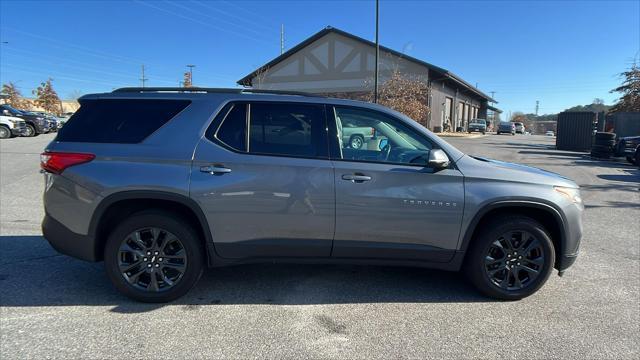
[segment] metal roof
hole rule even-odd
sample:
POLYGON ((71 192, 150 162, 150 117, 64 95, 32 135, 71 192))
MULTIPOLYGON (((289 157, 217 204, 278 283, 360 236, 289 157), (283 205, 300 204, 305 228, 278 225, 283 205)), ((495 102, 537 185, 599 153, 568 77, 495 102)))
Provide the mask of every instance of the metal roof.
MULTIPOLYGON (((245 86, 251 86, 252 79, 261 72, 274 66, 303 48, 315 41, 330 33, 335 33, 352 39, 370 46, 375 47, 375 43, 342 30, 329 26, 308 38, 295 46, 252 72, 236 82, 237 84, 245 86)), ((392 49, 380 45, 380 50, 387 52, 399 57, 426 67, 431 71, 438 73, 441 80, 449 80, 460 86, 464 89, 481 97, 490 102, 498 103, 489 96, 448 70, 407 55, 392 49)))

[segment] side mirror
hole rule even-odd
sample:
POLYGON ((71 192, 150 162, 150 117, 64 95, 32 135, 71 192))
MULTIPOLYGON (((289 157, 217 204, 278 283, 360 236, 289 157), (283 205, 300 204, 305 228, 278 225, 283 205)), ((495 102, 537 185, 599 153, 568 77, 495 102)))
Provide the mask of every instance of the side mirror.
POLYGON ((5 109, 2 111, 3 116, 4 115, 7 116, 11 115, 9 111, 5 109))
POLYGON ((433 149, 429 152, 429 156, 428 165, 435 169, 443 169, 449 166, 450 161, 448 157, 444 151, 440 149, 433 149))

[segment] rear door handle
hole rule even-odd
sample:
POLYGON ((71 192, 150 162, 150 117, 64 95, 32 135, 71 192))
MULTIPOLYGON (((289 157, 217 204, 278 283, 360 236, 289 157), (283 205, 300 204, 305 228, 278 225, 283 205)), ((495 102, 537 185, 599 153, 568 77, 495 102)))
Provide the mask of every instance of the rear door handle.
POLYGON ((228 173, 230 173, 232 170, 223 166, 224 165, 211 165, 209 166, 204 166, 200 167, 200 171, 206 173, 208 173, 214 175, 222 175, 228 173))
POLYGON ((369 176, 361 174, 355 174, 346 174, 342 175, 342 179, 351 181, 355 183, 361 183, 373 179, 369 176))

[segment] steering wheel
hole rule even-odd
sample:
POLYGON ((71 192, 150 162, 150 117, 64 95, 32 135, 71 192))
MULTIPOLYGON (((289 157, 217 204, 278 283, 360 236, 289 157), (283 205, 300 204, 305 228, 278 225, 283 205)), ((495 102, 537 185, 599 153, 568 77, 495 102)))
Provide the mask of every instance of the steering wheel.
POLYGON ((383 158, 384 161, 388 161, 389 159, 390 154, 391 150, 391 146, 390 142, 386 142, 388 143, 381 149, 381 154, 383 158))

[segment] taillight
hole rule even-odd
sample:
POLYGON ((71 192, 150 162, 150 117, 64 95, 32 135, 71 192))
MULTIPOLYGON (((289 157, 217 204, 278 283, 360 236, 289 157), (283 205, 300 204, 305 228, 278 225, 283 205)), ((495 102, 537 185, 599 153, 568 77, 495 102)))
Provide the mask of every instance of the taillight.
POLYGON ((76 165, 89 162, 95 158, 95 154, 79 153, 55 152, 45 152, 40 155, 41 161, 41 168, 51 173, 60 174, 67 168, 76 165))

